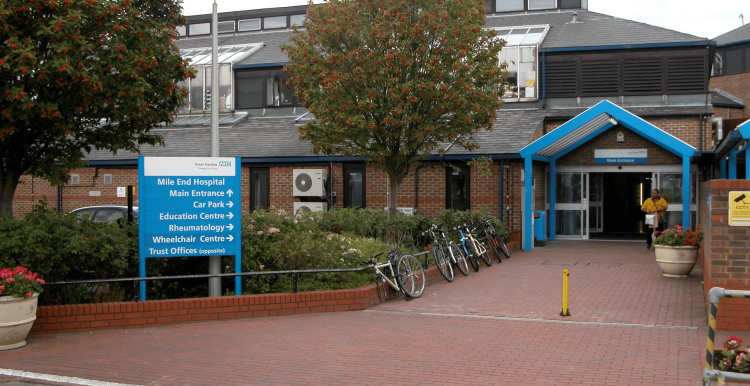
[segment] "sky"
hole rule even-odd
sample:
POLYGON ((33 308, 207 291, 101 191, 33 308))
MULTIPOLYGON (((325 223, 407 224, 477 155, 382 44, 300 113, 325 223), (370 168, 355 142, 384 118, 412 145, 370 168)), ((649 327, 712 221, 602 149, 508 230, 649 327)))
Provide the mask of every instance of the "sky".
MULTIPOLYGON (((686 33, 705 38, 713 38, 743 25, 739 15, 744 14, 745 23, 750 23, 750 0, 597 0, 589 0, 589 10, 621 18, 650 24, 686 33)), ((307 0, 217 0, 218 12, 226 12, 279 7, 301 5, 307 4, 307 0)), ((212 0, 183 0, 184 16, 212 13, 212 0)))

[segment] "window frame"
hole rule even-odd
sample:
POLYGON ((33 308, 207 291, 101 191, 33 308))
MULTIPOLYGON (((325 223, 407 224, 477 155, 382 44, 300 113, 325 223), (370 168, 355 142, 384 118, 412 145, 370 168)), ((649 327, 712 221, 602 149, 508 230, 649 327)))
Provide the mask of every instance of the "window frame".
POLYGON ((270 167, 252 167, 249 171, 249 187, 250 193, 249 208, 250 212, 259 209, 264 209, 268 210, 270 207, 270 198, 271 194, 270 179, 270 167), (256 176, 260 175, 265 172, 265 183, 266 187, 265 196, 265 202, 260 203, 261 207, 265 203, 265 207, 260 208, 256 207, 255 203, 257 198, 255 192, 255 186, 256 176))
POLYGON ((554 5, 552 7, 532 8, 530 3, 534 0, 527 0, 527 5, 526 3, 527 10, 533 11, 542 10, 559 9, 559 1, 557 0, 551 0, 554 1, 554 5))
POLYGON ((725 70, 723 75, 735 75, 743 73, 745 68, 744 63, 744 48, 737 48, 725 51, 724 63, 725 70), (736 66, 737 72, 730 71, 730 63, 734 62, 730 59, 730 54, 734 54, 736 53, 738 54, 738 58, 736 66))
MULTIPOLYGON (((452 192, 453 190, 453 174, 454 170, 453 167, 448 166, 445 168, 446 172, 445 206, 446 209, 454 209, 452 192)), ((471 167, 467 165, 462 165, 458 167, 460 169, 459 173, 463 173, 466 179, 464 189, 465 189, 466 203, 464 210, 471 210, 471 167)))
MULTIPOLYGON (((262 80, 262 97, 263 101, 261 107, 248 107, 240 106, 236 97, 234 99, 235 109, 273 108, 303 107, 292 86, 292 104, 282 104, 276 106, 268 101, 268 80, 278 76, 283 81, 285 81, 293 76, 282 69, 277 70, 247 71, 234 71, 233 81, 233 85, 239 84, 238 79, 261 78, 262 80)), ((235 95, 238 95, 236 88, 232 87, 235 91, 235 95)))
POLYGON ((210 35, 211 33, 211 23, 197 23, 193 24, 189 24, 188 27, 188 36, 201 36, 210 35), (196 26, 202 26, 207 24, 208 28, 208 32, 204 33, 194 33, 193 31, 193 27, 196 26))
POLYGON ((358 208, 367 208, 367 169, 365 164, 357 164, 355 165, 344 165, 343 172, 343 191, 344 197, 343 204, 344 208, 353 208, 350 198, 350 173, 361 173, 362 177, 362 206, 355 206, 358 208))
POLYGON ((289 19, 288 15, 277 15, 275 16, 266 16, 262 18, 262 24, 261 29, 264 30, 278 30, 285 29, 289 27, 289 19), (278 27, 270 28, 266 26, 266 19, 274 19, 277 18, 284 18, 286 24, 282 27, 278 27))
POLYGON ((217 24, 218 33, 221 34, 228 33, 232 33, 236 32, 237 28, 237 25, 235 20, 226 20, 224 21, 219 21, 217 24), (232 31, 221 31, 221 26, 224 25, 229 25, 230 22, 232 26, 232 31))
POLYGON ((262 19, 260 18, 255 18, 251 19, 247 19, 237 20, 237 32, 256 31, 262 30, 262 19), (248 22, 249 21, 257 21, 258 23, 258 28, 250 29, 241 29, 240 27, 240 23, 244 22, 248 22))

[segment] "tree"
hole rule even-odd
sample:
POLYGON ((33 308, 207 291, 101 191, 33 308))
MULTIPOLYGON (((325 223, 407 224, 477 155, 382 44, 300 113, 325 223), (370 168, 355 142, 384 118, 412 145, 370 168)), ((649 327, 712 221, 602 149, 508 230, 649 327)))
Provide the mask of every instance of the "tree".
POLYGON ((399 184, 421 160, 449 141, 472 151, 478 147, 471 135, 481 130, 491 130, 496 110, 500 108, 504 69, 497 61, 503 44, 492 30, 484 29, 485 17, 484 2, 476 0, 328 0, 325 4, 309 6, 304 30, 296 30, 290 44, 283 47, 291 62, 285 69, 294 75, 289 81, 302 102, 316 119, 300 127, 301 139, 310 141, 314 152, 362 157, 389 176, 388 196, 389 218, 395 216, 399 184))
POLYGON ((138 145, 163 143, 160 136, 149 134, 150 130, 162 123, 170 123, 179 106, 185 103, 185 90, 175 85, 192 74, 173 43, 177 36, 174 28, 185 23, 178 0, 6 0, 0 4, 0 92, 0 160, 0 214, 12 214, 12 201, 20 176, 28 174, 48 179, 53 183, 66 183, 68 170, 84 165, 84 156, 92 149, 137 151, 138 145))

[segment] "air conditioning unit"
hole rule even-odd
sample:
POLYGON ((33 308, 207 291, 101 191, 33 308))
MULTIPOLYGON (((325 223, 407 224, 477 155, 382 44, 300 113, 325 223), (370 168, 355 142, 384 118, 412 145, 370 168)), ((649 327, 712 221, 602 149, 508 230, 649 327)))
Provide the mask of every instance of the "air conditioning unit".
POLYGON ((293 196, 298 197, 302 196, 309 197, 325 197, 326 195, 325 183, 327 178, 328 171, 325 169, 301 169, 297 170, 293 170, 293 196))
MULTIPOLYGON (((397 207, 397 211, 405 215, 409 216, 413 216, 414 214, 414 208, 406 207, 397 207)), ((385 210, 388 210, 388 208, 385 208, 385 210)))
POLYGON ((327 210, 327 203, 323 202, 294 202, 294 212, 295 214, 299 213, 300 209, 301 209, 303 213, 310 212, 322 212, 327 210))

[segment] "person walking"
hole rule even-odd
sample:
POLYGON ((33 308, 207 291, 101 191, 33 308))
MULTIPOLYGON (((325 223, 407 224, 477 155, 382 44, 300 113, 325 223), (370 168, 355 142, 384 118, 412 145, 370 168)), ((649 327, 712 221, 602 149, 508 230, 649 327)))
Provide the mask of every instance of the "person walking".
POLYGON ((668 203, 664 198, 660 197, 660 193, 658 189, 653 189, 651 193, 651 197, 644 202, 642 206, 641 211, 649 215, 654 215, 654 222, 649 227, 652 231, 647 233, 647 249, 651 249, 655 231, 664 231, 664 214, 668 207, 668 203))

